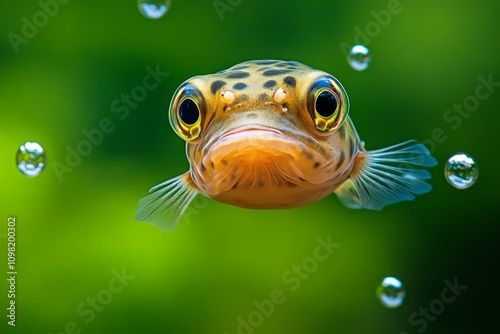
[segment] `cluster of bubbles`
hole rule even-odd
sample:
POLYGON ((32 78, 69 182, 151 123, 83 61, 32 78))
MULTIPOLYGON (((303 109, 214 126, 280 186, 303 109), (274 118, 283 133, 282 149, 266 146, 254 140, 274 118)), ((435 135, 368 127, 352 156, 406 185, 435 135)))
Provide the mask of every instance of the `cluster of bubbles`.
MULTIPOLYGON (((466 189, 472 186, 477 180, 479 171, 477 164, 473 157, 465 153, 458 153, 450 157, 445 166, 445 176, 447 181, 454 187, 458 189, 466 189)), ((31 177, 37 176, 44 170, 46 163, 46 155, 44 149, 39 143, 33 142, 26 142, 19 147, 16 158, 17 168, 25 175, 31 177)), ((404 302, 406 294, 405 288, 400 280, 394 277, 385 277, 377 287, 376 292, 377 298, 383 306, 392 309, 400 307, 404 302)), ((170 8, 171 4, 171 0, 138 0, 138 8, 141 14, 147 18, 152 19, 158 19, 164 16, 170 8)), ((367 69, 371 60, 370 50, 365 45, 354 45, 350 50, 348 58, 349 65, 356 71, 363 71, 367 69)))
MULTIPOLYGON (((472 186, 476 181, 479 174, 479 170, 475 159, 471 156, 465 153, 455 153, 446 163, 444 172, 446 180, 454 187, 458 189, 466 189, 472 186)), ((403 304, 405 297, 405 290, 401 281, 394 277, 385 277, 376 289, 376 295, 381 304, 388 308, 395 308, 399 307, 403 304)), ((347 59, 349 66, 357 71, 364 71, 369 67, 371 59, 370 51, 365 45, 356 44, 350 50, 347 59)))
POLYGON ((16 163, 19 170, 25 175, 31 177, 37 176, 42 172, 45 167, 46 163, 46 156, 45 152, 43 148, 39 143, 33 142, 26 142, 19 147, 16 157, 16 163))
MULTIPOLYGON (((452 186, 458 189, 466 189, 472 186, 476 181, 479 174, 479 170, 475 159, 471 156, 465 153, 456 153, 448 160, 445 166, 445 178, 452 186)), ((350 49, 347 59, 349 65, 356 71, 365 71, 369 66, 371 59, 370 51, 365 45, 357 44, 350 49)))
POLYGON ((171 4, 171 0, 139 0, 137 1, 139 11, 143 16, 149 19, 158 19, 162 17, 169 11, 171 4))
MULTIPOLYGON (((476 182, 479 171, 476 161, 473 157, 465 153, 457 153, 450 157, 445 166, 445 176, 447 181, 454 187, 458 189, 466 189, 470 187, 476 182)), ((376 290, 376 295, 381 304, 387 308, 392 309, 400 307, 403 303, 405 299, 406 293, 405 289, 401 281, 395 277, 385 277, 377 287, 376 290)))

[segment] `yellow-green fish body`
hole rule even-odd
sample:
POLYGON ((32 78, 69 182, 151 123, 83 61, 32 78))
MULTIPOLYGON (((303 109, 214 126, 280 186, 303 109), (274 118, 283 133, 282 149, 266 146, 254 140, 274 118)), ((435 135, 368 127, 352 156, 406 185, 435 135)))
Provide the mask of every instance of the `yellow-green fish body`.
POLYGON ((424 146, 410 141, 376 151, 366 151, 348 115, 349 101, 346 92, 338 80, 326 72, 316 70, 294 61, 262 60, 245 62, 215 74, 193 77, 182 84, 175 93, 170 106, 170 121, 177 134, 187 142, 187 156, 190 163, 190 171, 150 189, 150 195, 141 200, 136 215, 138 220, 151 222, 163 229, 173 229, 195 196, 200 193, 221 202, 246 208, 261 209, 293 208, 314 202, 334 192, 349 207, 379 210, 386 205, 414 198, 414 194, 421 194, 432 190, 425 180, 431 177, 428 171, 414 168, 433 166, 436 162, 424 146))

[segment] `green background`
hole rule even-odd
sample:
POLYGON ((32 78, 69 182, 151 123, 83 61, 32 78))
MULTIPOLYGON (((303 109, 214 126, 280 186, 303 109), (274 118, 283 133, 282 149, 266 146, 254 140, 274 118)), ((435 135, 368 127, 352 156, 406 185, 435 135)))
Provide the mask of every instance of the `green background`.
POLYGON ((238 317, 246 318, 256 310, 253 301, 267 300, 274 289, 282 290, 286 299, 253 333, 416 333, 423 327, 410 325, 408 317, 440 296, 446 279, 469 287, 424 329, 426 333, 485 333, 498 328, 498 236, 498 133, 500 93, 499 87, 455 129, 442 118, 445 111, 475 93, 479 75, 500 82, 500 46, 498 42, 500 1, 401 1, 402 12, 392 15, 389 24, 379 25, 370 13, 388 9, 388 1, 243 1, 219 17, 211 1, 173 1, 171 10, 161 20, 148 20, 139 14, 135 1, 71 0, 16 52, 7 37, 10 32, 21 34, 23 16, 31 20, 41 8, 36 0, 3 0, 0 9, 0 213, 0 306, 0 333, 61 333, 72 320, 82 333, 237 333, 238 317), (136 204, 151 186, 188 170, 183 141, 174 134, 168 123, 167 108, 175 88, 191 76, 216 72, 246 60, 271 58, 299 61, 332 74, 342 82, 351 100, 351 117, 368 149, 380 148, 412 138, 428 143, 439 164, 431 170, 434 190, 416 200, 387 207, 381 212, 348 210, 333 196, 299 209, 271 211, 246 210, 211 201, 173 232, 163 233, 154 226, 133 221, 136 204), (111 119, 115 128, 60 182, 53 168, 55 162, 65 163, 68 146, 74 149, 84 138, 82 131, 97 128, 103 118, 111 119), (467 190, 456 190, 443 179, 443 166, 448 157, 461 150, 475 156, 482 171, 477 184, 467 190), (6 325, 7 219, 13 215, 17 220, 17 327, 6 325), (122 120, 111 109, 112 102, 142 83, 148 65, 171 74, 122 120), (292 292, 282 275, 312 255, 319 238, 329 237, 341 246, 292 292), (34 140, 44 145, 49 163, 42 175, 31 179, 18 172, 13 159, 20 144, 34 140), (348 66, 340 44, 353 45, 356 26, 364 32, 367 24, 372 36, 366 42, 374 59, 365 72, 356 72, 348 66), (86 299, 104 295, 115 271, 136 277, 89 321, 76 310, 86 299), (401 308, 392 310, 382 307, 375 297, 375 286, 387 275, 399 276, 407 288, 407 300, 401 308), (427 142, 435 128, 442 128, 447 139, 434 145, 427 142))

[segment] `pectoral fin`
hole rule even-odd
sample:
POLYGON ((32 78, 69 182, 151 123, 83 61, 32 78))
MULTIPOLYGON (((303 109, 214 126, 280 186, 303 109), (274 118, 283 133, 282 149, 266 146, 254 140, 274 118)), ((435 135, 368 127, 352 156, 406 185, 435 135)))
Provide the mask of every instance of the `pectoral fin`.
POLYGON ((150 189, 150 194, 140 200, 135 215, 135 219, 139 221, 144 221, 155 225, 165 231, 175 229, 182 216, 190 204, 199 192, 198 188, 194 185, 189 172, 187 172, 164 182, 150 189))
POLYGON ((335 193, 343 204, 349 208, 354 209, 359 209, 363 208, 360 202, 359 196, 357 192, 356 187, 354 183, 351 179, 347 179, 344 183, 335 190, 335 193))
POLYGON ((347 206, 353 208, 365 208, 373 210, 380 210, 387 205, 403 201, 413 200, 417 195, 429 192, 433 188, 425 181, 431 177, 429 171, 416 168, 436 166, 436 161, 425 146, 411 140, 406 142, 382 149, 373 151, 365 151, 359 152, 355 159, 353 170, 348 180, 335 191, 340 200, 347 206))

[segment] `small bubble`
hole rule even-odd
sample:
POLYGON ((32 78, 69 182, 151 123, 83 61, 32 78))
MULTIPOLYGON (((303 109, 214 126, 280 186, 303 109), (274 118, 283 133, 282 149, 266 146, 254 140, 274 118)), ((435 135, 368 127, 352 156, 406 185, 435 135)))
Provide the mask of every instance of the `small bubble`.
POLYGON ((17 153, 16 160, 17 166, 20 171, 24 174, 28 176, 33 177, 39 175, 43 170, 46 164, 46 155, 41 145, 35 142, 26 142, 25 144, 21 145, 17 153))
POLYGON ((474 158, 468 154, 462 153, 457 153, 450 158, 447 162, 445 168, 445 176, 448 182, 454 187, 458 189, 466 189, 472 186, 476 181, 478 177, 479 173, 479 169, 477 164, 474 158))
POLYGON ((170 8, 171 4, 171 0, 138 0, 138 8, 141 14, 147 18, 152 19, 158 19, 162 17, 167 13, 170 8))
POLYGON ((403 304, 405 297, 405 289, 401 281, 394 277, 385 277, 377 288, 376 291, 377 298, 378 298, 382 305, 388 308, 395 308, 399 307, 403 304))
POLYGON ((362 45, 354 45, 351 49, 349 53, 348 60, 349 65, 355 70, 358 71, 362 71, 368 68, 371 58, 368 48, 362 45))

